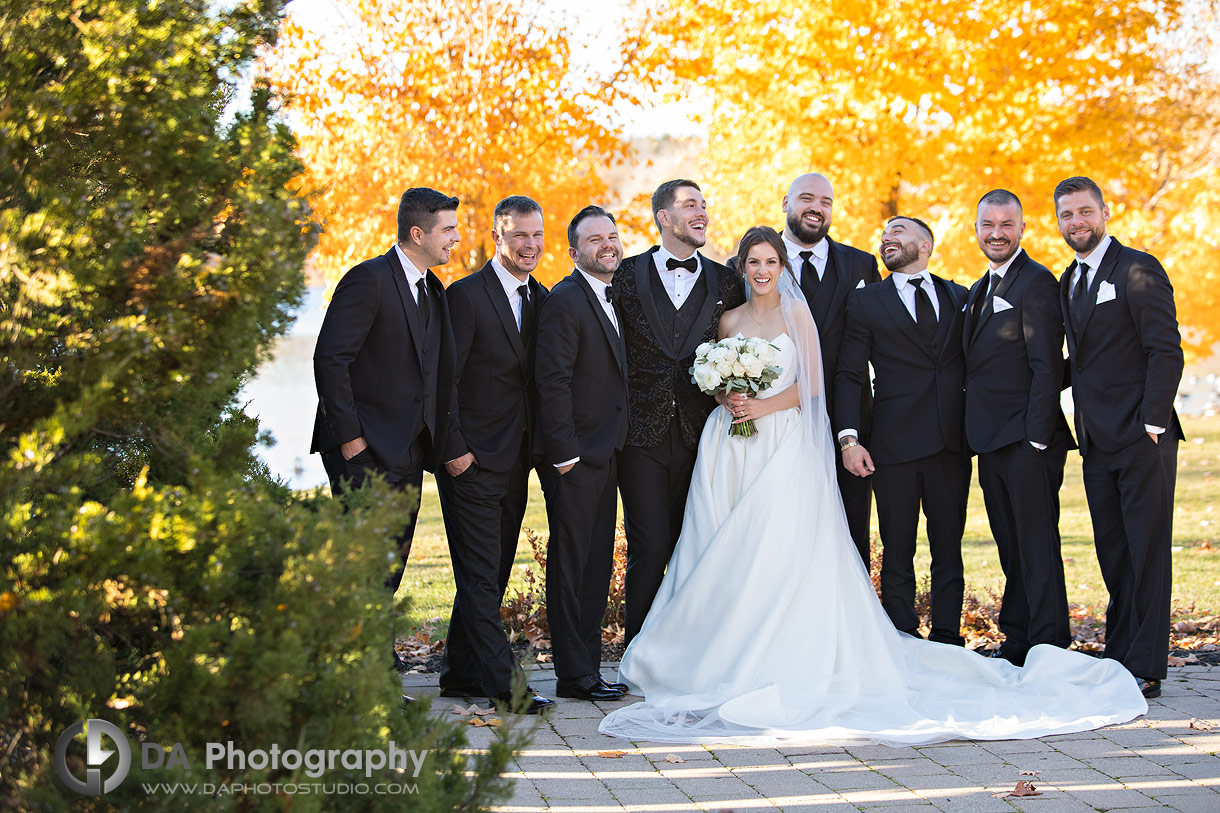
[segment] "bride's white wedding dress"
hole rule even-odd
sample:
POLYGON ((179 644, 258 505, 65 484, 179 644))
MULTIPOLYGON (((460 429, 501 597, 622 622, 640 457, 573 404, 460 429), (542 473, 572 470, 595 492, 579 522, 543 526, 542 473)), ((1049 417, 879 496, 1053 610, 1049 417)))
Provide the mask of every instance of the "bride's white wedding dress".
MULTIPOLYGON (((1034 647, 1023 669, 957 647, 913 638, 897 631, 883 611, 850 537, 833 474, 833 453, 823 405, 807 385, 802 387, 801 407, 779 411, 757 420, 758 434, 752 438, 729 437, 730 414, 718 406, 703 429, 680 539, 649 615, 623 657, 619 677, 646 701, 612 711, 599 726, 601 732, 638 741, 762 744, 835 744, 868 741, 891 745, 924 744, 958 738, 990 740, 1033 737, 1091 729, 1132 719, 1148 710, 1134 678, 1118 663, 1048 646, 1034 647)), ((811 370, 821 380, 815 328, 785 296, 786 333, 775 339, 784 373, 761 397, 773 396, 811 370)))

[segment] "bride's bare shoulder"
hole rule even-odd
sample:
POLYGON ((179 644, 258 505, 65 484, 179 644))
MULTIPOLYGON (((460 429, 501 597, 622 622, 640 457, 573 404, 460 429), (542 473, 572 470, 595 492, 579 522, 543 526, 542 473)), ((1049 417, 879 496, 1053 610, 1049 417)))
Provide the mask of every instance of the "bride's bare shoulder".
POLYGON ((744 310, 748 306, 743 305, 727 310, 722 315, 719 323, 718 334, 718 339, 722 339, 735 334, 744 310))

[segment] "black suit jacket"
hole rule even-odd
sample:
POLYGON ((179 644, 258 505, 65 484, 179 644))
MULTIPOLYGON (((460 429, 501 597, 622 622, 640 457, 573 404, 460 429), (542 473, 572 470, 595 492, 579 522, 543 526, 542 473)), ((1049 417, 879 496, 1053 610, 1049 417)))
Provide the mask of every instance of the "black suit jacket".
POLYGON ((1172 286, 1160 263, 1151 255, 1121 245, 1113 237, 1087 292, 1081 326, 1073 325, 1070 314, 1070 290, 1076 262, 1071 263, 1060 280, 1060 305, 1066 328, 1077 437, 1083 455, 1093 446, 1105 452, 1115 452, 1141 439, 1147 425, 1166 427, 1169 437, 1185 437, 1173 404, 1182 375, 1184 363, 1172 286), (1099 304, 1098 296, 1104 285, 1114 296, 1099 304))
POLYGON ((966 357, 965 423, 967 442, 973 452, 990 452, 1017 442, 1035 441, 1053 448, 1073 446, 1060 402, 1063 367, 1063 319, 1058 303, 1058 281, 1048 269, 1031 259, 1022 248, 1012 262, 992 298, 986 298, 990 274, 984 274, 971 288, 968 296, 962 341, 966 357), (997 299, 1012 306, 995 311, 994 304, 997 299))
POLYGON ((579 272, 575 271, 554 286, 538 316, 536 380, 539 400, 539 430, 542 436, 547 464, 552 465, 578 457, 584 462, 594 465, 608 464, 615 452, 622 449, 627 435, 627 353, 624 341, 597 300, 592 288, 579 272))
MULTIPOLYGON (((364 261, 348 271, 337 285, 320 330, 314 354, 314 370, 319 399, 311 452, 326 452, 363 435, 372 455, 384 469, 394 470, 408 463, 410 445, 427 430, 430 440, 445 426, 452 393, 453 371, 452 333, 443 285, 430 270, 425 275, 433 314, 425 337, 417 307, 394 248, 384 255, 364 261)), ((424 465, 431 471, 441 462, 441 443, 431 443, 424 465)))
POLYGON ((963 425, 965 367, 961 339, 966 288, 932 274, 940 305, 937 331, 930 348, 920 337, 915 322, 902 302, 892 275, 880 283, 855 290, 848 297, 845 334, 839 354, 835 388, 835 432, 850 428, 859 429, 861 390, 869 387, 868 366, 871 361, 874 372, 874 408, 869 451, 875 464, 892 464, 908 462, 945 451, 965 452, 963 425))
POLYGON ((691 379, 689 369, 693 364, 695 349, 703 342, 716 340, 720 318, 725 311, 745 302, 744 284, 740 274, 699 254, 701 267, 707 283, 707 295, 693 329, 681 347, 676 347, 666 331, 662 330, 659 313, 650 282, 657 245, 647 251, 624 260, 615 274, 613 287, 616 306, 627 348, 630 398, 630 422, 627 444, 652 448, 660 443, 668 428, 672 404, 676 406, 683 442, 689 448, 694 449, 706 419, 716 404, 713 398, 701 392, 691 379))
MULTIPOLYGON (((455 459, 468 451, 473 453, 481 469, 500 472, 511 470, 522 451, 522 437, 531 434, 536 410, 536 394, 533 382, 536 329, 523 343, 508 297, 490 261, 482 269, 450 285, 446 292, 454 332, 456 406, 451 410, 445 460, 455 459)), ((537 314, 547 295, 547 289, 531 276, 528 281, 533 312, 537 314)))

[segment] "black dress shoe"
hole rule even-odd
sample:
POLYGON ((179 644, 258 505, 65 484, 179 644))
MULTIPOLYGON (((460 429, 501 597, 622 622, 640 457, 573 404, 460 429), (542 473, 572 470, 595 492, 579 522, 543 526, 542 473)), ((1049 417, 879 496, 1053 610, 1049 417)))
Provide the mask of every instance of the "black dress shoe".
POLYGON ((556 686, 556 694, 561 697, 565 697, 590 701, 611 701, 621 699, 625 692, 605 686, 599 676, 591 676, 578 680, 558 680, 556 686))
POLYGON ((443 687, 440 693, 441 697, 453 698, 460 697, 483 697, 487 696, 480 686, 472 684, 456 684, 443 687))
POLYGON ((1140 678, 1136 677, 1142 696, 1148 699, 1159 698, 1162 693, 1160 680, 1140 678))
POLYGON ((985 656, 991 659, 1003 659, 1008 661, 1019 668, 1024 666, 1025 656, 1018 657, 1003 650, 1003 648, 999 648, 990 652, 985 656))
POLYGON ((623 693, 624 694, 628 693, 630 688, 627 684, 619 682, 609 682, 599 675, 598 678, 600 684, 603 688, 623 693))
POLYGON ((537 715, 556 705, 554 701, 536 694, 530 689, 524 697, 514 703, 514 699, 511 693, 504 693, 492 698, 507 711, 511 713, 537 715))

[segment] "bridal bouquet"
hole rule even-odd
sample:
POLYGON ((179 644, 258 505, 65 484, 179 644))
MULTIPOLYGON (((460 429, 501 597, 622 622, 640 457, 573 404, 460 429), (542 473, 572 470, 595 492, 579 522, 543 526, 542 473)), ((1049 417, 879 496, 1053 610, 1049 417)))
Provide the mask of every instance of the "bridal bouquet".
MULTIPOLYGON (((729 337, 716 342, 706 342, 698 346, 690 372, 693 382, 705 393, 710 395, 718 392, 756 394, 768 388, 781 374, 783 368, 774 364, 778 347, 761 338, 729 337)), ((748 437, 758 434, 753 419, 730 425, 729 435, 748 437)))

